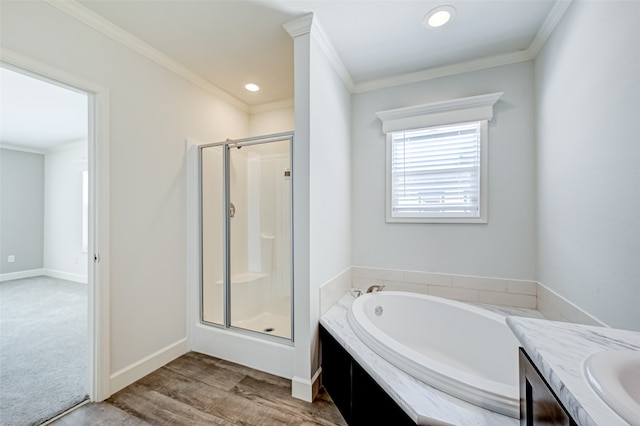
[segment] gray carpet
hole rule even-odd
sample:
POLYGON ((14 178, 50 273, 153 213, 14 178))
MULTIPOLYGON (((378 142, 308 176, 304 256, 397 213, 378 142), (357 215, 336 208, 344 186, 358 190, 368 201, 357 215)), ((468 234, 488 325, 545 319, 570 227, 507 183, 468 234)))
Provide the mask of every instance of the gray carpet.
POLYGON ((88 342, 87 285, 48 277, 35 277, 0 283, 0 426, 35 425, 44 422, 87 398, 88 368, 88 342))

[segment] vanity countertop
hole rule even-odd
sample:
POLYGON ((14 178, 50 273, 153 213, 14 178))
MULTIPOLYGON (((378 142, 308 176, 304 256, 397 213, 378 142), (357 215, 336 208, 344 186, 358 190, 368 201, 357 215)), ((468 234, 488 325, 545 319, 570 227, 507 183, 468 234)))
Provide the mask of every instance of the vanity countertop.
POLYGON ((527 318, 507 317, 507 323, 514 333, 531 359, 575 421, 582 426, 606 426, 629 425, 600 399, 587 381, 583 373, 583 362, 591 355, 602 351, 630 349, 640 351, 640 332, 527 318))
POLYGON ((386 361, 366 346, 353 332, 347 321, 347 312, 354 300, 354 296, 348 293, 321 317, 320 322, 324 327, 349 353, 358 363, 417 424, 444 425, 468 425, 517 426, 520 422, 516 419, 483 409, 442 392, 416 379, 400 370, 386 361))

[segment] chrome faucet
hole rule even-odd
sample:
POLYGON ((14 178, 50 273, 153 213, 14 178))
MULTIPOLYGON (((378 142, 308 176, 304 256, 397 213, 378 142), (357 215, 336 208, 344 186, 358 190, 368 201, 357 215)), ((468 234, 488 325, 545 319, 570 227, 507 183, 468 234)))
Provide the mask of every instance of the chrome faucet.
POLYGON ((362 293, 363 293, 361 289, 354 288, 350 290, 352 295, 356 296, 354 297, 356 298, 362 295, 362 293))
POLYGON ((381 291, 385 286, 386 285, 379 285, 375 284, 377 285, 371 285, 366 291, 366 293, 369 293, 381 291))

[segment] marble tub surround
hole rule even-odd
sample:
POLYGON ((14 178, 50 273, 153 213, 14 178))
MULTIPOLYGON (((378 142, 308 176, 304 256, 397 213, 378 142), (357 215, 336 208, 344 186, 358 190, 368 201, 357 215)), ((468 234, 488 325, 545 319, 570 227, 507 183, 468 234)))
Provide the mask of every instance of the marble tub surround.
POLYGON ((532 318, 543 319, 547 318, 543 315, 537 310, 533 309, 491 305, 487 304, 473 304, 473 305, 493 312, 505 316, 514 316, 532 318))
POLYGON ((640 351, 640 332, 577 324, 527 318, 507 317, 507 323, 514 333, 531 359, 575 421, 582 426, 623 426, 628 424, 607 406, 596 394, 587 381, 583 373, 583 362, 594 353, 610 350, 630 349, 640 351))
POLYGON ((521 308, 536 311, 544 317, 551 320, 599 326, 607 326, 599 320, 548 288, 543 284, 535 281, 494 278, 390 269, 362 267, 352 266, 322 285, 320 289, 320 314, 322 315, 350 289, 355 288, 365 290, 373 284, 384 284, 386 290, 416 292, 470 303, 521 308))
POLYGON ((347 311, 356 298, 351 294, 347 293, 321 317, 320 322, 329 333, 341 344, 358 363, 417 424, 442 425, 475 425, 518 426, 519 420, 486 410, 463 401, 438 390, 410 376, 389 363, 371 350, 355 335, 347 321, 347 311))
POLYGON ((464 302, 479 303, 526 308, 535 309, 537 305, 537 283, 532 281, 482 277, 400 270, 360 267, 353 266, 351 270, 352 287, 365 289, 374 284, 384 284, 386 290, 405 291, 431 295, 464 302))

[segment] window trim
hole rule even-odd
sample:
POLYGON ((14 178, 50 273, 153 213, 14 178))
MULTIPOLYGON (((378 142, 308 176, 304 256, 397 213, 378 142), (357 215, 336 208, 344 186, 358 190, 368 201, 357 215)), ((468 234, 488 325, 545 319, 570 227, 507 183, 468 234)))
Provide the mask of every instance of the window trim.
POLYGON ((502 97, 503 92, 495 93, 389 110, 375 113, 382 122, 382 129, 386 136, 386 170, 385 207, 387 223, 481 223, 488 223, 488 123, 493 117, 493 106, 502 97), (435 127, 473 121, 480 122, 481 139, 480 144, 480 179, 479 186, 480 192, 479 217, 468 218, 460 217, 436 217, 432 218, 418 217, 392 217, 391 163, 392 137, 392 132, 431 127, 435 127))

